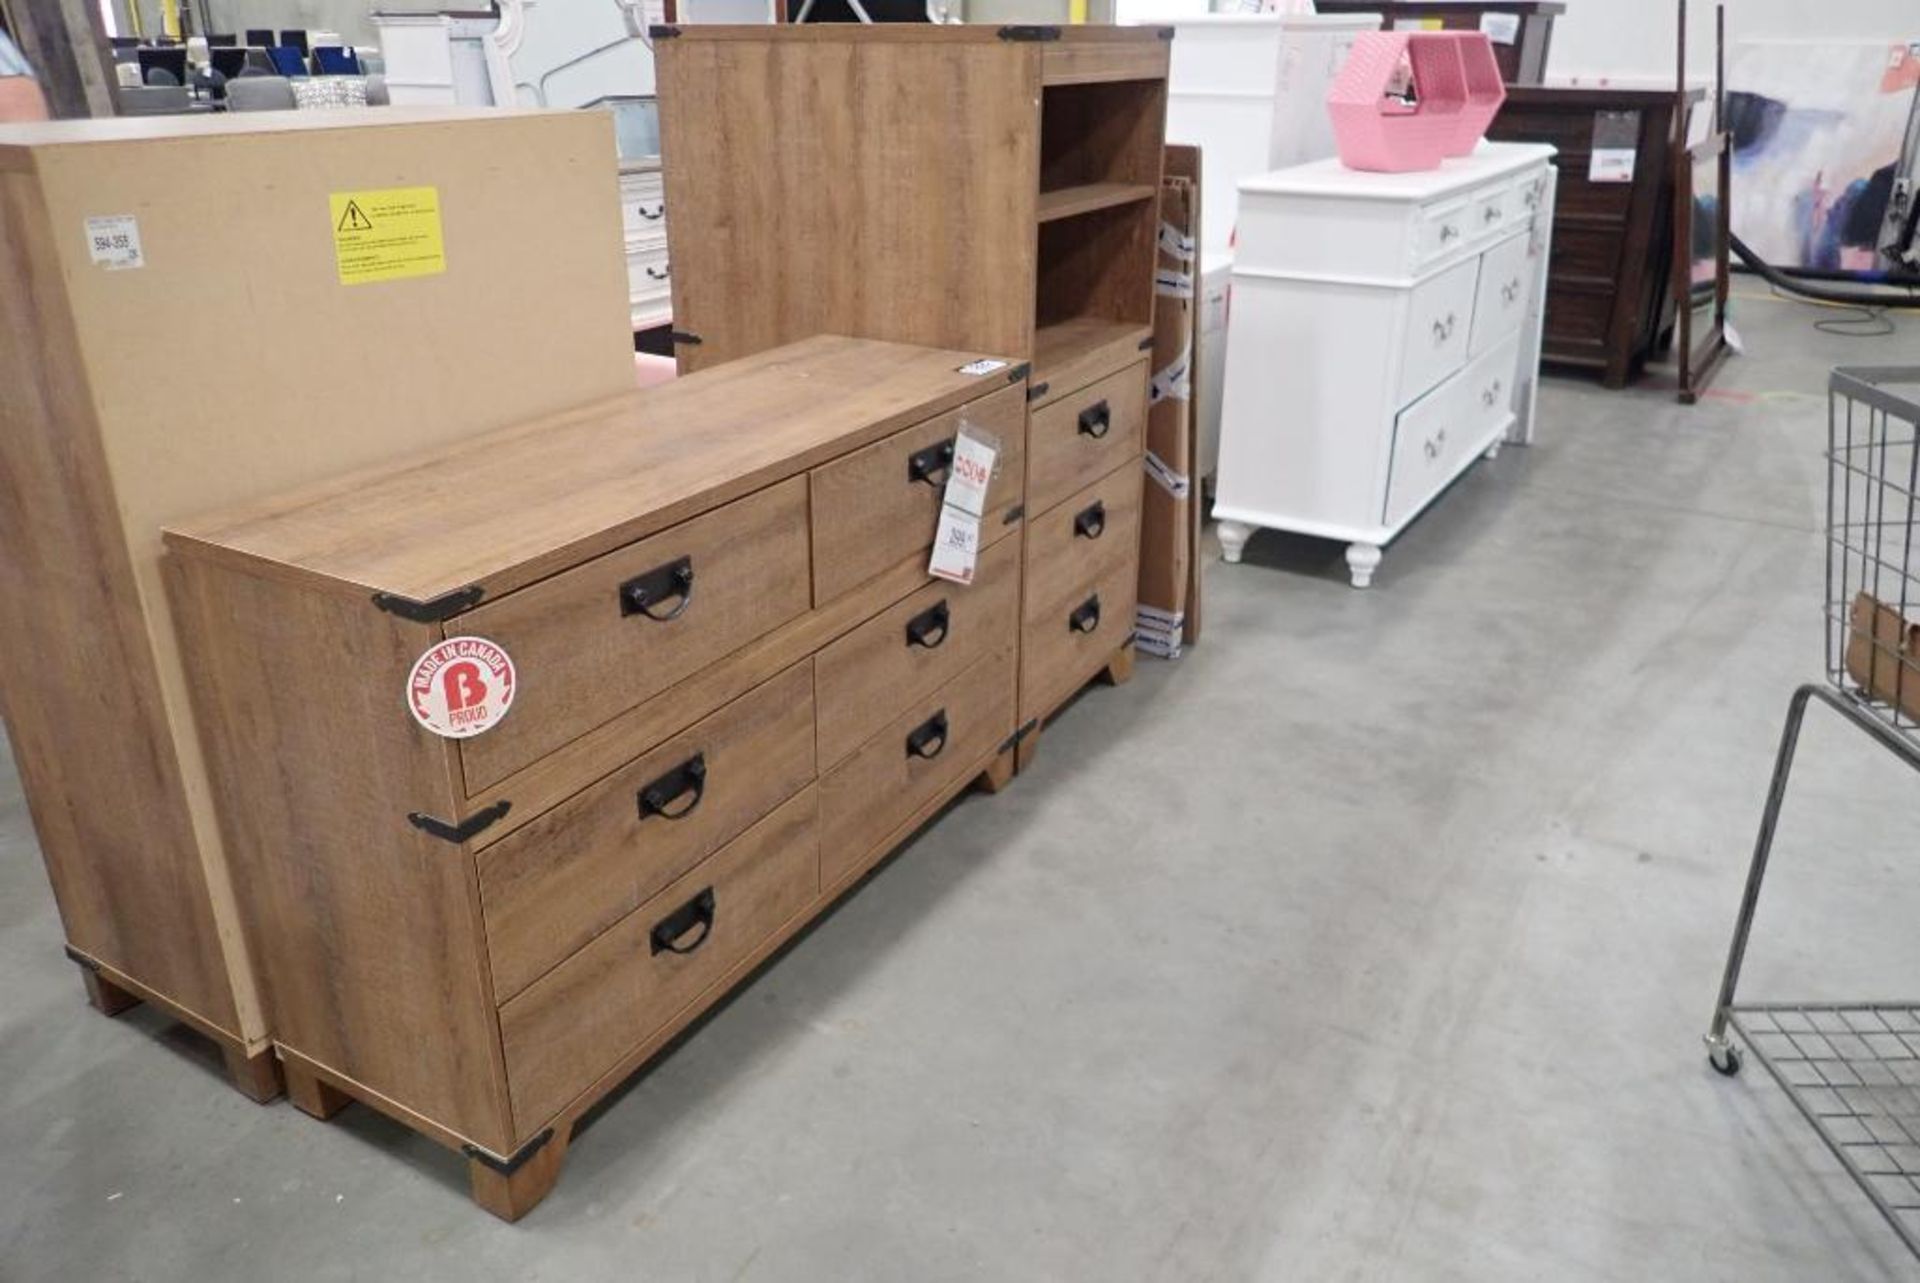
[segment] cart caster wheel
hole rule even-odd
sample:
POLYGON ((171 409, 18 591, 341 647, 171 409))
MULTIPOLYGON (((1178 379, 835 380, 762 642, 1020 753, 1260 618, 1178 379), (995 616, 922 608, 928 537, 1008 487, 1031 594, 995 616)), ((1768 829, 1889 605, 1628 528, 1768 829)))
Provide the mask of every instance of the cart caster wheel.
POLYGON ((1715 1071, 1723 1076, 1730 1077, 1738 1075, 1742 1066, 1742 1058, 1736 1048, 1729 1044, 1724 1047, 1709 1049, 1709 1063, 1715 1071))

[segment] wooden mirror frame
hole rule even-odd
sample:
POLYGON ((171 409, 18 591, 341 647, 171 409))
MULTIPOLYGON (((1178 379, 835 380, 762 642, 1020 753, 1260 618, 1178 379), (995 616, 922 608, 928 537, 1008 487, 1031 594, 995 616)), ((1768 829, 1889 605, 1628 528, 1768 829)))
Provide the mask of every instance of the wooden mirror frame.
POLYGON ((1716 5, 1716 57, 1713 101, 1701 104, 1698 109, 1711 111, 1711 132, 1703 142, 1688 146, 1691 131, 1687 108, 1688 0, 1678 0, 1678 59, 1675 112, 1680 144, 1675 150, 1672 289, 1677 325, 1678 399, 1684 405, 1695 405, 1731 349, 1726 333, 1730 288, 1730 238, 1732 137, 1725 129, 1725 0, 1716 5), (1696 177, 1701 165, 1710 163, 1716 168, 1718 201, 1712 228, 1714 268, 1711 317, 1700 334, 1695 335, 1695 285, 1693 281, 1696 177))

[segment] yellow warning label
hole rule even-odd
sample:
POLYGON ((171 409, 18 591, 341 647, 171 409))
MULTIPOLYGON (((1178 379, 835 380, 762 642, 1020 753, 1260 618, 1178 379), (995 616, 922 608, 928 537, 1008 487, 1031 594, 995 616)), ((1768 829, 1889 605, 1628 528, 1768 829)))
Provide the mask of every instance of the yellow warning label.
POLYGON ((445 271, 445 254, 437 188, 423 187, 330 193, 330 208, 339 280, 348 285, 439 274, 445 271))

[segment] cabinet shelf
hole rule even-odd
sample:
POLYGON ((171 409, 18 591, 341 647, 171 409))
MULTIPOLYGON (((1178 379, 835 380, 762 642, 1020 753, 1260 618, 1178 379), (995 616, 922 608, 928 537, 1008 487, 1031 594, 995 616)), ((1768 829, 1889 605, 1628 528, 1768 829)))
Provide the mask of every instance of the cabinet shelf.
POLYGON ((1151 340, 1151 325, 1082 316, 1043 326, 1035 331, 1033 368, 1030 387, 1046 384, 1048 389, 1034 398, 1036 407, 1055 396, 1071 392, 1138 355, 1142 343, 1151 340))
POLYGON ((1065 187, 1041 193, 1038 204, 1038 222, 1044 223, 1114 207, 1142 202, 1154 198, 1158 192, 1152 185, 1109 182, 1099 182, 1065 187))

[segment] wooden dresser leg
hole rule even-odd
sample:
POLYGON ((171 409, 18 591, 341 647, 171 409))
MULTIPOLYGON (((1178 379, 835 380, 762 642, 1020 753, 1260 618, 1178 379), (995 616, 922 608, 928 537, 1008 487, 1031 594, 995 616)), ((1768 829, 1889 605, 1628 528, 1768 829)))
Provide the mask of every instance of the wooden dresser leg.
POLYGON ((1130 644, 1117 651, 1104 670, 1104 678, 1109 685, 1118 686, 1126 684, 1133 676, 1136 653, 1135 647, 1130 644))
POLYGON ((88 1003, 105 1016, 114 1016, 142 1002, 138 996, 121 988, 83 964, 81 973, 88 1003))
POLYGON ((508 1163, 509 1170, 503 1170, 491 1160, 469 1151, 469 1172, 473 1200, 487 1211, 508 1222, 517 1221, 549 1194, 558 1178, 570 1140, 571 1123, 558 1126, 544 1142, 532 1142, 508 1163))
POLYGON ((312 1117, 324 1121, 334 1116, 352 1102, 351 1097, 292 1062, 284 1062, 282 1067, 285 1078, 287 1098, 296 1108, 312 1117))
POLYGON ((1042 730, 1039 725, 1035 725, 1031 731, 1020 740, 1014 751, 1016 772, 1022 772, 1028 769, 1037 755, 1038 746, 1042 730))
POLYGON ((242 1048, 222 1041, 221 1048, 227 1072, 234 1085, 241 1093, 257 1103, 265 1104, 278 1098, 283 1092, 280 1064, 270 1047, 250 1057, 242 1048))
POLYGON ((1010 748, 997 755, 975 782, 982 791, 989 794, 997 794, 1009 785, 1014 778, 1016 749, 1010 748))

